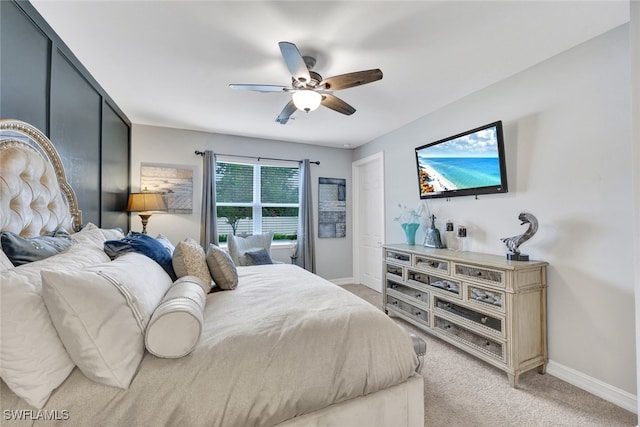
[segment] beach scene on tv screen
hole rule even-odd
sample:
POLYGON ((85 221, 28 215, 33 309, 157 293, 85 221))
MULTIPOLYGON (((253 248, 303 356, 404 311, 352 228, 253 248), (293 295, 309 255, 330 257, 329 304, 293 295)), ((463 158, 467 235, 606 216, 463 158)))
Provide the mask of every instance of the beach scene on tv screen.
POLYGON ((501 183, 497 141, 496 126, 477 132, 417 150, 418 168, 421 196, 449 191, 500 185, 501 183))

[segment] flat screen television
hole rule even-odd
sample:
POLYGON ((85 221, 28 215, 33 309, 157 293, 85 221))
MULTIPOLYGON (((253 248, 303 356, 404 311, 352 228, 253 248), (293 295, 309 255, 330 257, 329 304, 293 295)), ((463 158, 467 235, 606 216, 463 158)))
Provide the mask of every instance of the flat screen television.
POLYGON ((420 195, 421 199, 500 193, 508 192, 502 125, 501 120, 425 145, 415 148, 420 195))

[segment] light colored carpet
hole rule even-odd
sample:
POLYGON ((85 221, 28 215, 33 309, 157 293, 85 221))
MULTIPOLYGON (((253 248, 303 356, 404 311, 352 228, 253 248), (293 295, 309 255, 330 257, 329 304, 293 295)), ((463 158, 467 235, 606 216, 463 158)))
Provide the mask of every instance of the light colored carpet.
MULTIPOLYGON (((391 317, 401 325, 415 332, 427 342, 427 352, 423 369, 425 402, 425 426, 471 426, 475 427, 520 426, 636 426, 638 422, 636 415, 548 374, 540 375, 535 369, 520 376, 518 389, 511 388, 504 372, 467 354, 442 340, 420 331, 412 325, 396 317, 391 317)), ((346 285, 342 287, 382 309, 381 294, 362 285, 346 285)))

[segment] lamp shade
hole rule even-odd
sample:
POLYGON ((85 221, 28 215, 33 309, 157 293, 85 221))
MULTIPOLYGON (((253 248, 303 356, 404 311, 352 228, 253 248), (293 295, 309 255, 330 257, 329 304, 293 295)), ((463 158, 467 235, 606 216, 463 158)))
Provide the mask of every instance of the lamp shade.
POLYGON ((318 108, 322 100, 322 96, 319 93, 309 89, 304 89, 293 93, 292 99, 296 107, 297 108, 306 112, 312 111, 318 108))
POLYGON ((128 200, 127 211, 132 212, 140 212, 157 211, 168 210, 161 193, 141 192, 143 193, 131 193, 128 200))

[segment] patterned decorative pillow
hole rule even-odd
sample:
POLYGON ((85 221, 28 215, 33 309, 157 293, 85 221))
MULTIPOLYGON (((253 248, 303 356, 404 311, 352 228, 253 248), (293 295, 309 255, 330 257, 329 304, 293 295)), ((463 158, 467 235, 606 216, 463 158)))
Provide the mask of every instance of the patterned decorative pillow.
POLYGON ((269 253, 264 249, 256 249, 250 250, 245 252, 246 265, 260 265, 273 264, 273 261, 269 253))
POLYGON ((212 286, 212 279, 207 264, 204 250, 196 240, 188 238, 178 243, 173 254, 173 268, 178 278, 186 276, 195 276, 203 281, 205 294, 209 292, 212 286))
POLYGON ((22 237, 12 232, 4 232, 0 233, 0 240, 2 249, 14 266, 22 265, 47 258, 57 254, 71 246, 73 242, 66 231, 61 229, 38 237, 26 238, 22 237))
POLYGON ((244 255, 245 251, 263 248, 270 252, 273 233, 269 232, 270 233, 265 233, 244 237, 230 235, 228 238, 228 244, 229 254, 234 263, 238 266, 248 265, 244 255))
POLYGON ((232 290, 236 288, 238 283, 238 275, 236 267, 233 261, 227 252, 213 244, 210 244, 206 256, 206 260, 211 276, 218 287, 223 290, 232 290))
POLYGON ((159 241, 154 238, 142 233, 136 232, 130 232, 127 236, 119 240, 107 240, 104 244, 104 251, 112 259, 129 252, 136 252, 144 255, 156 261, 167 273, 175 281, 177 278, 173 265, 171 255, 159 241))

